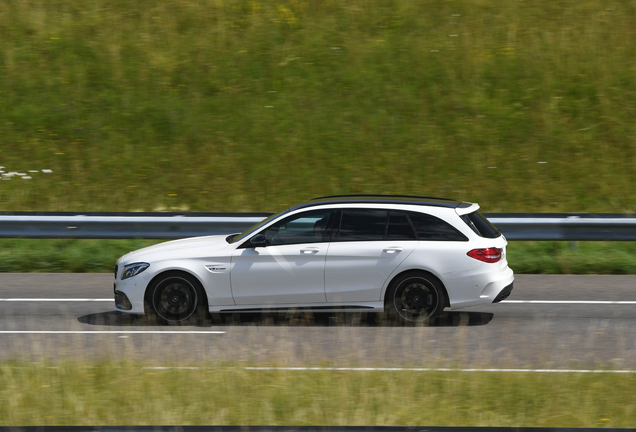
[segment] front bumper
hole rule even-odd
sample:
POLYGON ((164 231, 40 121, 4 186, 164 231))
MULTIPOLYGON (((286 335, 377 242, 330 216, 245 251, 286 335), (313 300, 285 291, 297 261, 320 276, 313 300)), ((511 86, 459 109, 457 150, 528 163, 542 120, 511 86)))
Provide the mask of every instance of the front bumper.
MULTIPOLYGON (((115 310, 135 314, 145 314, 144 300, 145 288, 148 284, 152 276, 149 272, 144 272, 135 276, 121 281, 121 274, 117 274, 117 278, 114 284, 115 310)), ((119 272, 120 273, 124 270, 120 267, 119 272)))
POLYGON ((123 293, 115 289, 114 298, 115 296, 115 308, 118 310, 124 311, 128 311, 132 310, 132 305, 130 301, 127 296, 123 293))

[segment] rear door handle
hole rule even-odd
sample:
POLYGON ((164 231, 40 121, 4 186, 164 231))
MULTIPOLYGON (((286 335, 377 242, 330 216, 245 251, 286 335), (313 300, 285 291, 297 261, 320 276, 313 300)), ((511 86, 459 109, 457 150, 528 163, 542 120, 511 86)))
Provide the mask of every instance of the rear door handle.
POLYGON ((404 250, 400 247, 391 247, 383 249, 383 251, 390 254, 402 252, 400 251, 404 250))

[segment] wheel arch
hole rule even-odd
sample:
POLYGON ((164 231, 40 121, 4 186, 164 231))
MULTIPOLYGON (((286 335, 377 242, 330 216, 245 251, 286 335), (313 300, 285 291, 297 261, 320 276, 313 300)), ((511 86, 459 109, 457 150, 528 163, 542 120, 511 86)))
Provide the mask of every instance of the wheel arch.
POLYGON ((144 313, 148 314, 152 309, 151 303, 149 297, 151 289, 158 280, 170 275, 177 276, 185 276, 190 281, 195 283, 202 294, 202 304, 206 310, 209 310, 209 306, 207 292, 199 277, 195 273, 182 269, 166 268, 153 276, 146 286, 144 293, 144 313))
POLYGON ((419 275, 424 275, 428 277, 433 278, 440 286, 443 290, 445 295, 444 294, 445 302, 444 307, 450 307, 450 300, 449 296, 448 291, 445 285, 438 276, 429 271, 421 269, 409 269, 401 272, 392 277, 389 283, 388 283, 384 292, 383 300, 386 305, 389 296, 396 281, 400 278, 408 274, 419 275))

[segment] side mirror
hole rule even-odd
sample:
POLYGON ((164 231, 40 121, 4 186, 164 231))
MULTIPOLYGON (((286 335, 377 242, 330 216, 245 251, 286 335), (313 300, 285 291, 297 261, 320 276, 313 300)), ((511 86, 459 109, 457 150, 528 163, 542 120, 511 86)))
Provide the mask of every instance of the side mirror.
POLYGON ((257 247, 266 247, 267 243, 267 241, 266 237, 262 234, 258 234, 253 237, 250 240, 251 245, 256 248, 257 247))

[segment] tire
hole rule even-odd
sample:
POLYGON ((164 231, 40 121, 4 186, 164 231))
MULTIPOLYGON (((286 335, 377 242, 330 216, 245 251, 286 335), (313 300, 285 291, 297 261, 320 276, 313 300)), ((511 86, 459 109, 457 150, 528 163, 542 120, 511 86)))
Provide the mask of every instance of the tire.
POLYGON ((206 312, 205 301, 200 283, 192 276, 184 273, 176 272, 170 272, 162 275, 152 281, 147 292, 147 302, 159 321, 170 324, 186 324, 195 323, 205 318, 206 312))
POLYGON ((446 304, 446 293, 441 283, 435 278, 427 273, 407 273, 400 276, 393 281, 385 299, 385 308, 390 318, 396 318, 404 322, 409 322, 420 323, 429 321, 439 315, 443 310, 446 304))

